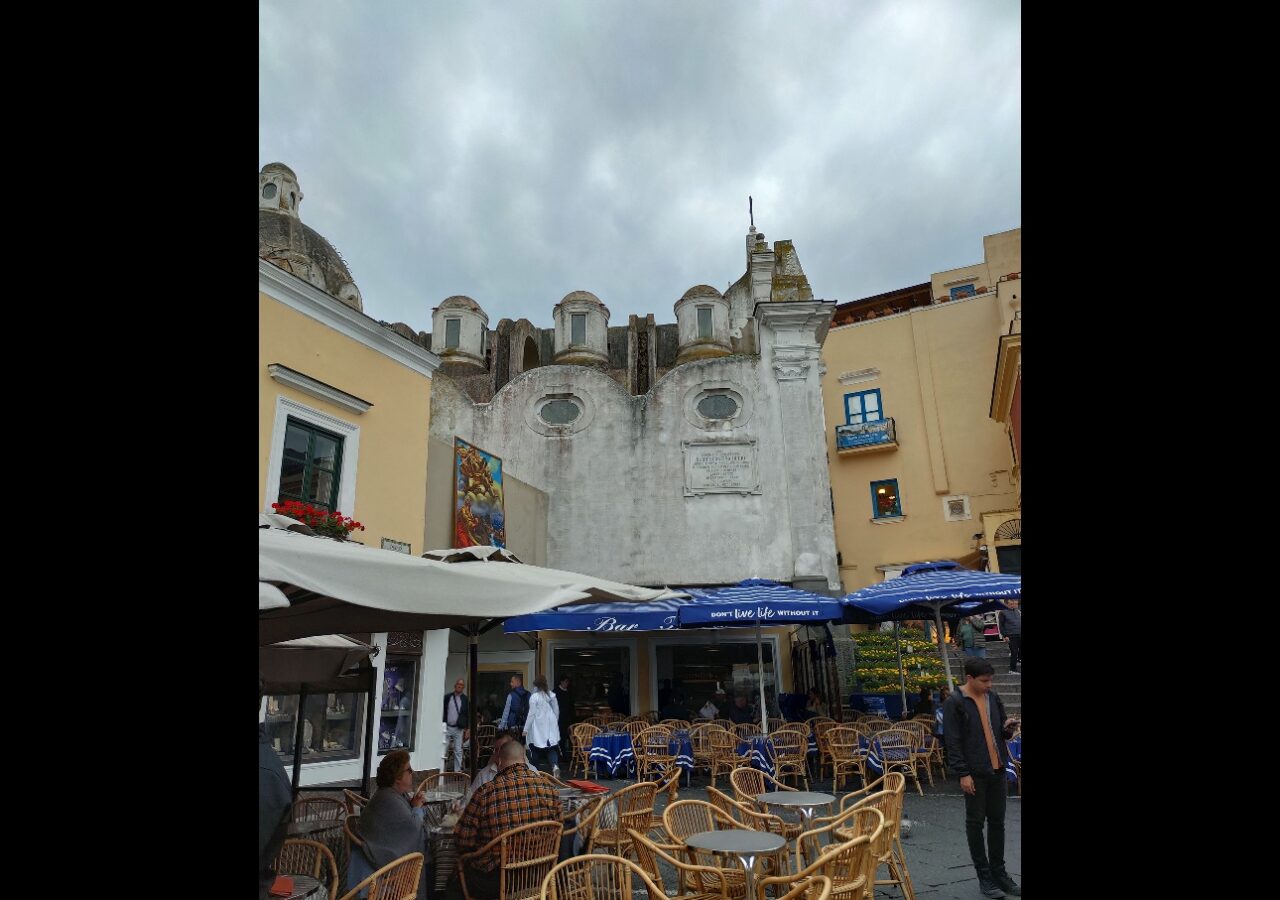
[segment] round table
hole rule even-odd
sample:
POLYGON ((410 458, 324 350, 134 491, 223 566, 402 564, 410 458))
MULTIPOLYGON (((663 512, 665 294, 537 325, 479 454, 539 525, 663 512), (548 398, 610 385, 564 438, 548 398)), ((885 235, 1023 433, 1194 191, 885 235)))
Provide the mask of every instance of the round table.
POLYGON ((806 829, 809 827, 815 807, 833 804, 836 799, 835 795, 819 792, 785 791, 773 791, 754 796, 756 800, 767 805, 795 808, 803 817, 806 829))
POLYGON ((774 852, 785 846, 785 839, 780 835, 743 829, 724 829, 693 834, 684 839, 685 845, 719 854, 730 854, 736 856, 743 865, 747 898, 755 898, 754 879, 754 868, 757 855, 774 852))
POLYGON ((343 826, 343 820, 310 820, 306 821, 297 821, 288 823, 287 832, 290 837, 307 837, 331 829, 341 830, 343 826))
POLYGON ((462 798, 462 793, 458 792, 433 790, 429 790, 421 792, 425 802, 430 803, 436 803, 449 802, 462 798))
POLYGON ((315 896, 320 891, 322 884, 318 879, 304 875, 290 875, 294 886, 293 893, 286 896, 279 894, 269 894, 270 897, 282 900, 301 900, 315 896))

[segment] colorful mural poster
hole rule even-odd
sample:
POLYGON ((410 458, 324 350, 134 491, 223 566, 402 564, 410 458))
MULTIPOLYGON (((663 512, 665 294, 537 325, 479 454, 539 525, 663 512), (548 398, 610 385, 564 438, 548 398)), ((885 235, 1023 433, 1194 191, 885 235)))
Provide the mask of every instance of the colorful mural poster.
POLYGON ((505 548, 506 542, 501 459, 473 446, 459 438, 455 438, 455 481, 454 548, 489 545, 505 548))

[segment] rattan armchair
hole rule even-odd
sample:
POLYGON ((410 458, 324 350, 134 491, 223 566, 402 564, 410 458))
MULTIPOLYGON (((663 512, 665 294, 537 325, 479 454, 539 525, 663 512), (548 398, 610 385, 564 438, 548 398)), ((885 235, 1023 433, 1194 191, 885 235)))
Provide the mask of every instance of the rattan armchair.
POLYGON ((665 896, 660 887, 635 863, 623 858, 600 854, 590 854, 572 858, 554 866, 543 880, 540 892, 541 900, 633 900, 633 878, 638 878, 650 898, 661 898, 665 896))
POLYGON ((652 825, 653 810, 659 785, 654 782, 637 782, 607 797, 605 802, 594 809, 587 817, 579 819, 579 828, 583 829, 587 853, 608 852, 627 857, 632 848, 628 828, 647 833, 652 825), (610 818, 604 815, 604 810, 614 809, 614 816, 610 818))
POLYGON ((681 730, 687 731, 691 728, 691 724, 689 720, 675 718, 661 719, 657 724, 670 728, 672 731, 681 730))
POLYGON ((719 774, 730 774, 745 763, 745 759, 737 754, 738 738, 731 732, 722 728, 712 728, 707 739, 711 746, 710 769, 710 776, 713 787, 719 774))
POLYGON ((917 768, 923 763, 919 757, 919 740, 915 733, 902 729, 892 728, 880 731, 873 739, 877 747, 884 772, 899 771, 908 774, 915 782, 919 795, 924 796, 917 768))
POLYGON ((418 786, 418 790, 428 790, 455 793, 464 796, 472 780, 466 772, 441 772, 427 776, 418 786))
POLYGON ((906 864, 900 836, 906 777, 900 772, 890 772, 860 790, 852 792, 841 799, 841 813, 865 806, 873 806, 881 811, 884 817, 884 832, 877 850, 878 863, 887 866, 889 878, 874 882, 878 884, 898 884, 907 900, 914 900, 914 890, 906 864))
POLYGON ((743 766, 730 773, 730 784, 737 802, 754 810, 767 812, 755 798, 760 794, 776 791, 796 791, 797 789, 786 785, 764 772, 753 768, 743 766))
POLYGON ((766 891, 771 887, 776 889, 775 895, 780 900, 831 900, 833 884, 832 880, 824 875, 813 875, 799 880, 794 876, 770 877, 756 881, 757 900, 766 900, 766 891), (777 893, 789 887, 786 893, 777 893))
POLYGON ((595 736, 601 733, 601 728, 588 722, 581 722, 571 726, 571 753, 570 774, 576 768, 580 769, 582 777, 586 779, 592 767, 590 756, 592 741, 595 736))
POLYGON ((619 730, 624 731, 630 735, 633 741, 633 746, 637 736, 650 727, 646 720, 642 718, 637 718, 633 719, 629 719, 619 725, 619 730))
POLYGON ((675 765, 675 755, 670 748, 672 737, 671 730, 663 725, 646 727, 632 738, 633 749, 636 761, 636 780, 644 780, 645 776, 652 774, 664 779, 669 777, 671 770, 675 765))
POLYGON ((633 844, 640 866, 663 893, 650 894, 650 900, 659 900, 667 896, 684 900, 727 900, 745 897, 745 880, 741 872, 685 862, 677 857, 674 852, 679 849, 676 845, 661 845, 636 831, 632 831, 633 844), (678 879, 678 893, 671 895, 665 893, 666 887, 663 877, 661 863, 665 864, 675 871, 678 879))
POLYGON ((915 739, 913 754, 917 767, 923 766, 932 787, 934 783, 931 768, 931 763, 934 759, 933 746, 934 742, 929 725, 921 721, 907 721, 899 724, 898 729, 908 731, 914 735, 915 739))
POLYGON ((749 806, 734 799, 714 788, 708 786, 707 791, 710 802, 717 808, 739 822, 747 829, 778 834, 788 841, 797 837, 802 831, 800 824, 788 822, 779 815, 758 811, 758 803, 749 806))
POLYGON ((346 809, 348 814, 356 813, 357 809, 361 810, 370 802, 368 798, 357 792, 344 788, 343 792, 346 805, 346 809))
POLYGON ((539 896, 543 881, 556 863, 559 855, 562 826, 560 822, 533 822, 507 831, 476 850, 459 856, 458 865, 461 886, 466 900, 525 900, 539 896), (491 853, 497 848, 499 854, 499 898, 474 898, 468 889, 466 875, 469 861, 491 853))
POLYGON ((866 782, 866 765, 867 751, 861 746, 859 729, 846 726, 837 726, 826 730, 825 735, 828 758, 832 767, 833 787, 839 793, 841 782, 851 774, 857 774, 862 782, 866 782))
POLYGON ((869 898, 872 894, 866 891, 870 883, 868 871, 873 855, 871 851, 871 839, 865 835, 827 848, 825 852, 807 866, 801 867, 798 853, 796 871, 782 878, 766 878, 757 882, 757 899, 762 900, 769 886, 789 887, 795 882, 817 876, 824 876, 831 881, 830 897, 845 900, 863 900, 864 894, 869 898))
POLYGON ((313 840, 291 838, 284 841, 274 863, 273 867, 277 874, 288 875, 307 875, 328 885, 328 897, 336 899, 339 885, 339 875, 337 862, 331 850, 323 844, 313 840))
POLYGON ((738 737, 740 741, 748 740, 752 737, 763 735, 759 724, 754 722, 742 723, 733 726, 732 731, 738 737))
POLYGON ((349 890, 339 900, 355 900, 363 892, 367 890, 367 900, 416 900, 419 892, 421 874, 424 862, 424 855, 418 851, 399 858, 377 870, 349 890))
POLYGON ((292 806, 292 822, 328 821, 341 822, 348 813, 346 801, 333 798, 318 797, 296 800, 292 806))
MULTIPOLYGON (((882 802, 868 803, 871 798, 864 798, 863 802, 852 807, 835 816, 827 818, 824 824, 805 831, 797 837, 796 844, 797 861, 807 865, 815 860, 833 844, 845 842, 855 837, 867 836, 872 839, 874 849, 878 849, 876 841, 880 840, 886 819, 885 810, 888 806, 882 802)), ((875 876, 873 871, 868 873, 868 878, 875 876)))
POLYGON ((774 749, 775 776, 780 781, 789 775, 803 780, 806 791, 809 786, 807 760, 807 739, 805 734, 798 730, 788 727, 772 732, 771 739, 774 749))

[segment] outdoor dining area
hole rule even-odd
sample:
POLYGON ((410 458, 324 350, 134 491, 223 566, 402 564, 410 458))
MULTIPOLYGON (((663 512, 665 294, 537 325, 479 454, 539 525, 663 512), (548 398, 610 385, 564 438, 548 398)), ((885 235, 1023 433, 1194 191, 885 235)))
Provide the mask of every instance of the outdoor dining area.
MULTIPOLYGON (((656 709, 637 715, 597 714, 571 725, 563 776, 533 769, 519 741, 482 733, 471 708, 470 772, 415 771, 403 749, 381 755, 375 783, 369 783, 374 754, 366 751, 360 787, 299 795, 300 754, 295 752, 285 838, 271 859, 271 896, 299 900, 407 900, 411 898, 623 900, 638 891, 655 898, 844 898, 872 900, 878 886, 916 897, 900 835, 905 791, 947 774, 933 713, 899 722, 838 707, 839 716, 784 720, 760 681, 752 720, 662 718, 656 709), (497 812, 510 827, 490 828, 484 818, 497 812)), ((759 655, 761 624, 920 616, 920 605, 875 611, 768 582, 748 582, 715 591, 647 589, 524 564, 504 553, 464 552, 428 559, 317 540, 272 516, 260 516, 259 666, 284 666, 296 679, 273 673, 274 682, 302 695, 331 689, 341 679, 368 679, 358 659, 371 648, 350 647, 340 635, 401 629, 467 628, 471 636, 471 685, 476 683, 476 636, 500 623, 507 632, 586 629, 602 608, 635 617, 638 628, 755 627, 759 655)), ((970 592, 932 606, 935 615, 948 603, 975 604, 970 592)))

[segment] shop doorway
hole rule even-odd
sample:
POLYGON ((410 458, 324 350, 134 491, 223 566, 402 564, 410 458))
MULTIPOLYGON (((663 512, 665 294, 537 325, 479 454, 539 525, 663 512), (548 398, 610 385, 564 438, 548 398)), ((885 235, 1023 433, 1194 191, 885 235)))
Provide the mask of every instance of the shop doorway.
POLYGON ((566 676, 571 679, 571 691, 574 701, 573 721, 580 721, 590 716, 608 712, 631 715, 631 686, 629 682, 632 649, 628 646, 558 647, 553 652, 553 683, 557 684, 566 676))
MULTIPOLYGON (((748 642, 722 642, 659 645, 655 648, 658 703, 670 699, 690 714, 680 718, 693 718, 709 700, 717 705, 718 717, 725 717, 737 693, 746 696, 749 707, 759 707, 760 673, 755 640, 748 642), (724 700, 717 703, 713 699, 718 689, 726 692, 724 700)), ((768 716, 778 716, 777 695, 773 639, 763 641, 764 683, 768 716)))

